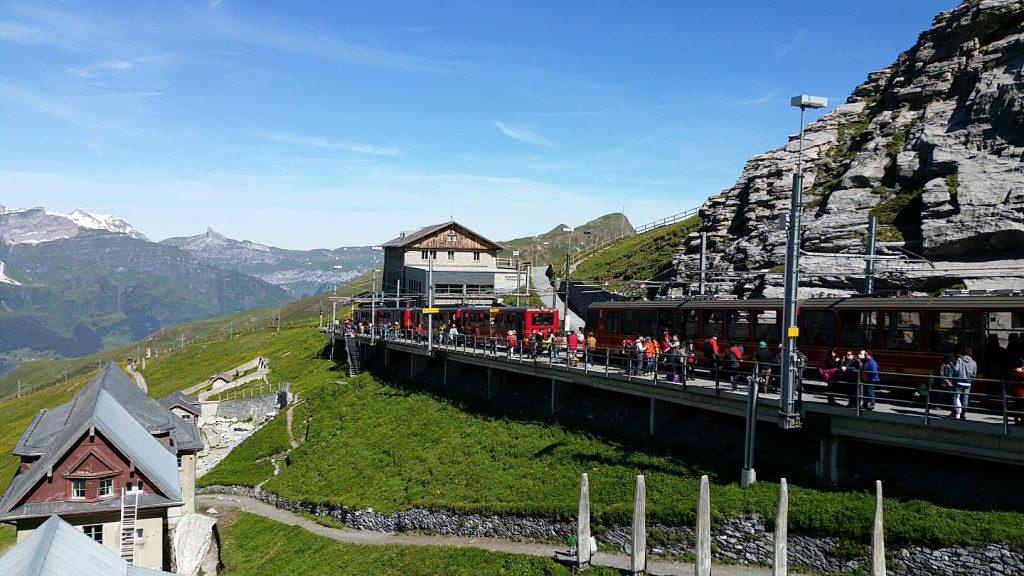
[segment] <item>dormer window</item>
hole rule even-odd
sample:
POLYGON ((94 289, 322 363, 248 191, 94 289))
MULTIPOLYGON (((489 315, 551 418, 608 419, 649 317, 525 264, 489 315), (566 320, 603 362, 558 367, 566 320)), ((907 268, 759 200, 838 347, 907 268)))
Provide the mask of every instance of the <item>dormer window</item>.
POLYGON ((74 479, 76 480, 71 480, 71 499, 85 499, 86 495, 86 481, 84 480, 74 479))

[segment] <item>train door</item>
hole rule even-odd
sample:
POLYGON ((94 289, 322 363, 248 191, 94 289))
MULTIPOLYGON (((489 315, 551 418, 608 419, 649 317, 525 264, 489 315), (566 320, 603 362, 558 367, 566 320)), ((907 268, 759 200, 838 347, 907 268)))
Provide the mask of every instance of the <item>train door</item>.
POLYGON ((1024 356, 1024 346, 1022 346, 1022 335, 1024 335, 1024 311, 991 311, 985 313, 985 338, 983 346, 974 345, 974 357, 979 367, 979 378, 982 374, 986 378, 1006 379, 1012 369, 1016 368, 1018 360, 1024 356))

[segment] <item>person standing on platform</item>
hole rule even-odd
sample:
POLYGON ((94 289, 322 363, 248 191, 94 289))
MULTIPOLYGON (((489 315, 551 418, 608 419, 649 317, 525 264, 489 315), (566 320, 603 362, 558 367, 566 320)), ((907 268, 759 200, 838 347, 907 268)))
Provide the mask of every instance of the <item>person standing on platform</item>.
POLYGON ((860 357, 863 363, 863 370, 865 386, 865 393, 863 401, 863 409, 870 411, 875 409, 875 387, 880 382, 879 367, 873 356, 873 352, 869 350, 861 350, 860 357))
POLYGON ((578 364, 576 357, 576 353, 579 345, 579 339, 575 331, 570 331, 567 340, 567 362, 573 366, 577 366, 578 364))
POLYGON ((966 413, 968 406, 972 380, 977 374, 977 365, 972 357, 973 349, 967 345, 958 356, 953 366, 953 408, 951 417, 966 420, 966 413))
MULTIPOLYGON (((593 332, 590 332, 586 340, 585 355, 585 363, 593 367, 593 357, 595 353, 597 344, 597 340, 593 332)), ((582 328, 581 331, 582 334, 582 328)))

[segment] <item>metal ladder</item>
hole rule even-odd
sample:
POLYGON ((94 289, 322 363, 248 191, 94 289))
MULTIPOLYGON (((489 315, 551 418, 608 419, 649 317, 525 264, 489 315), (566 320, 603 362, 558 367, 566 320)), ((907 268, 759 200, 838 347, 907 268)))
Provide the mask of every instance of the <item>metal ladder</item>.
POLYGON ((346 350, 350 376, 355 376, 360 372, 359 355, 359 347, 358 338, 354 335, 350 334, 346 334, 345 338, 346 350))
POLYGON ((122 488, 121 514, 120 523, 120 555, 123 560, 127 561, 129 565, 134 565, 135 541, 135 525, 137 516, 139 491, 134 491, 129 492, 124 488, 122 488))

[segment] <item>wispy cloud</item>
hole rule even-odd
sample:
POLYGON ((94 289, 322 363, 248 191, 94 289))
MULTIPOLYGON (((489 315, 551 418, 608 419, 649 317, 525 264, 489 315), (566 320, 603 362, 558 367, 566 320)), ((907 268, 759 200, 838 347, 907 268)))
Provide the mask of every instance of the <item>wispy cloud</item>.
POLYGON ((530 128, 521 126, 514 126, 504 122, 495 120, 492 124, 500 130, 503 134, 512 139, 530 144, 549 147, 555 147, 554 143, 539 134, 530 128))
POLYGON ((396 156, 400 154, 400 149, 393 147, 384 147, 361 143, 343 142, 333 142, 319 136, 305 136, 282 133, 261 133, 255 135, 265 139, 288 143, 323 148, 333 150, 338 150, 370 155, 385 156, 396 156))
POLYGON ((784 44, 774 46, 770 53, 770 58, 775 59, 781 58, 797 50, 801 45, 806 34, 802 28, 798 28, 793 36, 784 44))
POLYGON ((588 110, 572 111, 550 112, 526 113, 521 115, 522 117, 545 118, 579 117, 605 116, 614 113, 614 109, 605 109, 601 110, 588 110))

